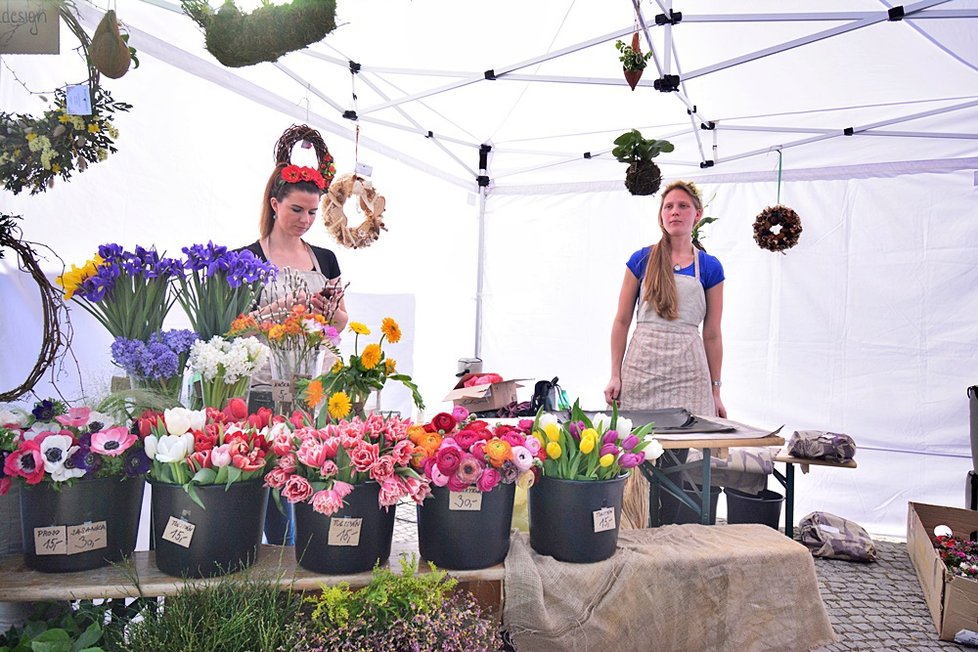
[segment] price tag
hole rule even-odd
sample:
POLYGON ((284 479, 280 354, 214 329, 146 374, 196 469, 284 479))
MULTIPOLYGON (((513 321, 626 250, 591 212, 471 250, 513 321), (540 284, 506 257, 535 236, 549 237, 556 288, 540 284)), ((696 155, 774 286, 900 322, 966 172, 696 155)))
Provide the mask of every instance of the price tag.
POLYGON ((363 177, 370 177, 372 174, 372 166, 358 161, 355 165, 355 175, 363 177))
POLYGON ((292 384, 288 381, 280 380, 274 380, 272 383, 272 397, 275 402, 293 402, 292 384))
POLYGON ((67 526, 67 554, 69 555, 107 548, 107 528, 105 520, 98 522, 67 526))
POLYGON ((449 500, 449 511, 481 511, 482 496, 482 492, 474 488, 468 488, 461 492, 450 491, 449 500))
POLYGON ((44 555, 62 555, 67 553, 67 528, 64 526, 53 526, 51 527, 44 527, 34 528, 34 534, 35 554, 39 556, 44 555))
POLYGON ((594 531, 595 533, 612 530, 616 527, 615 512, 613 507, 606 507, 593 512, 594 531))
POLYGON ((168 521, 163 534, 162 539, 189 549, 193 535, 196 526, 188 521, 182 520, 175 517, 171 516, 168 521))
POLYGON ((92 114, 90 87, 86 84, 66 86, 66 110, 69 115, 87 116, 92 114))
POLYGON ((362 522, 362 518, 332 517, 330 520, 330 526, 328 536, 328 546, 346 546, 357 547, 359 543, 362 522))

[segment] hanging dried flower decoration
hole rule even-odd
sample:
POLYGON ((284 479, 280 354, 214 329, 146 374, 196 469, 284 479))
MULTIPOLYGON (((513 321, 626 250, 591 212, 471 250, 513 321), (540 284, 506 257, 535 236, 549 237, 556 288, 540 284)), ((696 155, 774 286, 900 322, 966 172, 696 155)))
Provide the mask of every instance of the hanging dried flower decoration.
POLYGON ((321 40, 335 28, 335 0, 299 0, 279 5, 265 4, 249 14, 243 14, 233 1, 227 0, 215 13, 206 0, 181 0, 182 9, 205 31, 205 48, 222 64, 229 67, 239 67, 275 61, 287 53, 301 49, 321 40))
POLYGON ((386 204, 385 198, 374 189, 370 180, 351 174, 339 175, 322 199, 322 210, 324 223, 337 242, 345 247, 357 249, 368 246, 378 239, 381 230, 387 230, 382 218, 386 204), (349 221, 344 209, 345 204, 352 198, 364 218, 360 224, 354 227, 349 226, 349 221))
POLYGON ((782 252, 798 244, 802 228, 801 219, 794 210, 786 206, 778 205, 765 208, 757 217, 754 224, 754 239, 760 248, 776 252, 782 252))

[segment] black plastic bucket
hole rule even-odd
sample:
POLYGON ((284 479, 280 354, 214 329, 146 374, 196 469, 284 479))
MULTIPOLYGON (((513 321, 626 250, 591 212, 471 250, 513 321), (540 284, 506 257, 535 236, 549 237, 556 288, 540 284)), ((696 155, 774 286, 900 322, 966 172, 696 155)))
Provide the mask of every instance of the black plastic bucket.
POLYGON ((42 572, 74 572, 102 567, 132 554, 135 547, 145 482, 142 476, 133 478, 110 477, 94 479, 77 479, 70 486, 64 485, 55 490, 53 483, 43 482, 34 486, 23 486, 20 492, 20 503, 24 559, 27 567, 42 572))
POLYGON ((607 559, 616 552, 624 488, 627 474, 615 479, 600 481, 578 481, 542 477, 529 489, 529 523, 530 545, 537 553, 550 556, 560 561, 576 563, 591 563, 607 559), (609 508, 613 509, 613 527, 606 529, 604 524, 598 525, 601 516, 595 513, 609 508))
POLYGON ((486 568, 502 563, 508 553, 510 541, 510 531, 515 493, 515 483, 506 484, 500 483, 492 491, 479 493, 479 509, 473 509, 474 502, 467 494, 452 492, 446 487, 433 487, 431 495, 422 505, 417 506, 418 544, 421 557, 442 568, 454 570, 468 570, 486 568))
POLYGON ((294 504, 296 535, 295 556, 299 565, 314 572, 325 574, 351 574, 371 570, 377 562, 385 563, 390 555, 395 517, 395 507, 381 508, 378 503, 380 485, 374 481, 355 485, 353 491, 346 496, 344 507, 330 517, 315 511, 310 503, 301 502, 294 504))
POLYGON ((777 492, 765 488, 760 494, 752 494, 743 492, 727 487, 724 491, 727 497, 727 522, 731 524, 756 523, 767 525, 778 530, 782 503, 785 497, 777 492))
MULTIPOLYGON (((701 524, 701 513, 690 507, 664 489, 660 489, 660 524, 701 524)), ((721 487, 711 486, 710 495, 710 510, 709 524, 714 525, 716 521, 716 514, 718 501, 721 491, 721 487)), ((685 486, 684 493, 698 504, 702 499, 702 491, 700 487, 690 488, 685 486)))
POLYGON ((163 573, 178 577, 212 577, 227 574, 249 566, 256 561, 261 544, 268 494, 268 489, 262 485, 262 477, 247 481, 232 483, 228 489, 224 484, 196 486, 195 490, 205 507, 198 505, 180 485, 150 481, 152 492, 153 533, 156 565, 163 573), (168 529, 172 517, 174 525, 168 529))

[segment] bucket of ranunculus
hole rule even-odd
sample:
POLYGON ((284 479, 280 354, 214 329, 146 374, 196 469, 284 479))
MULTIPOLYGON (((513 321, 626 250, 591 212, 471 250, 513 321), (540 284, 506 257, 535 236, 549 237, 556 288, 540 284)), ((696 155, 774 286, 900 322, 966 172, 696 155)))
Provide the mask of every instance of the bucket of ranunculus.
POLYGON ((616 552, 625 480, 635 467, 644 462, 656 459, 662 452, 661 445, 651 437, 652 423, 632 431, 630 421, 618 417, 616 409, 610 418, 601 413, 590 420, 575 401, 569 421, 561 423, 551 414, 538 413, 531 434, 544 446, 543 476, 529 491, 530 546, 537 552, 565 562, 590 563, 607 559, 616 552))
POLYGON ((48 399, 37 402, 32 411, 16 408, 0 408, 0 494, 6 494, 13 481, 20 485, 20 505, 25 564, 30 569, 45 572, 70 572, 94 569, 118 561, 132 553, 135 546, 144 486, 143 475, 149 467, 140 436, 132 433, 128 423, 117 423, 114 417, 83 407, 69 409, 61 402, 48 399))
POLYGON ((535 469, 539 470, 542 445, 538 440, 528 436, 533 420, 521 420, 518 425, 489 425, 486 421, 472 420, 464 407, 456 407, 452 413, 439 413, 425 426, 414 426, 408 431, 417 451, 412 462, 432 483, 431 496, 417 507, 418 539, 420 556, 439 567, 456 570, 479 569, 502 563, 508 553, 516 483, 521 480, 532 482, 535 469))
POLYGON ((268 495, 262 479, 275 460, 267 439, 268 411, 249 416, 243 399, 232 399, 223 411, 210 408, 198 411, 177 408, 143 416, 153 432, 145 438, 146 450, 152 461, 149 482, 152 489, 153 533, 156 565, 164 573, 180 577, 212 577, 233 572, 253 564, 259 554, 268 495))
POLYGON ((419 503, 428 493, 428 482, 409 466, 415 445, 408 439, 407 430, 410 422, 393 416, 371 415, 365 419, 355 418, 319 428, 309 426, 292 429, 292 424, 277 424, 269 434, 273 451, 279 456, 276 467, 267 473, 265 480, 278 502, 283 498, 294 505, 296 532, 295 556, 299 565, 314 572, 328 574, 346 574, 366 571, 387 560, 390 554, 396 504, 406 495, 419 503))

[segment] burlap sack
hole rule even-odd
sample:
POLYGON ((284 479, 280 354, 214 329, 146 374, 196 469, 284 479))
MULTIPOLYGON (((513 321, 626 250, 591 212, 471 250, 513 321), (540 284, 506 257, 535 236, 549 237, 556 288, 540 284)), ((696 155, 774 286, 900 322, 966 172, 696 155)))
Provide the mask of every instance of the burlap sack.
POLYGON ((802 544, 809 548, 814 556, 852 561, 871 562, 877 560, 877 553, 874 542, 865 530, 857 524, 844 518, 826 512, 814 512, 799 520, 799 527, 802 544))

